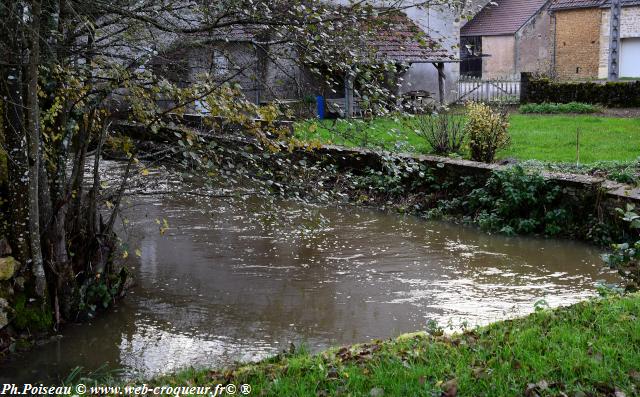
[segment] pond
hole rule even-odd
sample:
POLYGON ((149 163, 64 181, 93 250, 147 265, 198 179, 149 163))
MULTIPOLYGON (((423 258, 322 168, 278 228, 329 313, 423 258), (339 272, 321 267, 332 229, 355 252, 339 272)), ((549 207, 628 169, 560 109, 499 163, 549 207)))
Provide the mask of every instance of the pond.
POLYGON ((614 281, 613 275, 603 269, 597 248, 570 241, 488 235, 471 227, 433 221, 349 206, 319 207, 280 201, 270 207, 253 197, 216 199, 162 195, 138 197, 126 211, 129 254, 128 260, 137 283, 115 309, 85 324, 65 326, 63 337, 0 363, 0 382, 51 382, 65 377, 76 365, 91 370, 101 367, 123 369, 125 376, 147 376, 190 366, 224 366, 237 361, 256 360, 303 343, 313 352, 331 346, 391 337, 423 329, 435 321, 446 329, 457 329, 529 313, 541 299, 551 306, 566 305, 594 295, 597 280, 614 281), (170 229, 159 232, 165 218, 170 229))

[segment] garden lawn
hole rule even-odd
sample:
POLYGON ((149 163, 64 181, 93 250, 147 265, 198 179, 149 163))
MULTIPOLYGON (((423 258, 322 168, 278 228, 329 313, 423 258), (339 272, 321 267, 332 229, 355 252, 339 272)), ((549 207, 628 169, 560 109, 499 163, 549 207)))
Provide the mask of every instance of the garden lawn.
MULTIPOLYGON (((498 158, 515 158, 521 160, 537 160, 553 162, 576 162, 576 132, 580 130, 580 163, 592 163, 598 161, 631 161, 640 157, 640 118, 618 118, 587 115, 535 115, 511 114, 509 132, 512 138, 512 143, 510 147, 498 153, 498 158)), ((380 147, 390 150, 428 153, 430 149, 427 143, 413 132, 401 118, 379 118, 367 124, 357 121, 349 123, 343 120, 299 123, 296 127, 297 136, 306 140, 316 139, 323 143, 331 143, 349 146, 361 146, 380 147)))
POLYGON ((208 385, 220 382, 252 385, 252 395, 261 396, 493 396, 633 396, 640 390, 640 294, 590 300, 565 308, 538 311, 524 318, 503 321, 459 335, 436 336, 424 333, 408 334, 395 339, 333 349, 315 356, 304 352, 282 354, 256 364, 249 364, 225 371, 189 369, 176 374, 159 377, 149 382, 155 385, 208 385))
POLYGON ((580 163, 590 163, 598 161, 631 161, 640 157, 640 118, 620 118, 589 116, 556 116, 512 115, 510 131, 512 138, 512 145, 498 154, 500 158, 512 157, 522 160, 532 159, 545 161, 562 162, 576 162, 576 135, 579 130, 580 154, 580 163))

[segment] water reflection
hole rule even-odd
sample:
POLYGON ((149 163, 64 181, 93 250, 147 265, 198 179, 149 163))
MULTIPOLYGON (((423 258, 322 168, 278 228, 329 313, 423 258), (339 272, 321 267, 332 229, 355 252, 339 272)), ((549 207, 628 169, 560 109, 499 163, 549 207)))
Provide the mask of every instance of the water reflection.
POLYGON ((139 199, 127 213, 130 249, 139 248, 142 257, 129 256, 138 283, 128 297, 112 312, 96 319, 88 326, 68 326, 63 338, 0 365, 0 381, 33 381, 64 377, 74 366, 124 368, 128 375, 149 375, 187 366, 222 366, 237 361, 255 360, 285 349, 290 342, 305 343, 315 351, 333 345, 387 337, 424 328, 430 319, 445 325, 480 324, 533 311, 535 301, 543 298, 552 306, 572 303, 594 294, 595 281, 614 277, 602 272, 598 250, 574 242, 486 235, 472 228, 348 207, 337 208, 300 206, 292 203, 279 203, 271 210, 257 199, 205 202, 201 199, 168 197, 154 198, 139 199), (157 221, 167 218, 170 228, 161 235, 157 221))

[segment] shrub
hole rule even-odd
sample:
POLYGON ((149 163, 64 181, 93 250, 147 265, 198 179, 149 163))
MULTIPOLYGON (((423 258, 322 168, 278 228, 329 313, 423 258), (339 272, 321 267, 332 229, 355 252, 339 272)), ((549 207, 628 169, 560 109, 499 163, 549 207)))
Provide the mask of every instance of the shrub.
POLYGON ((590 104, 578 102, 571 102, 569 103, 531 103, 520 106, 519 111, 522 113, 556 114, 563 113, 577 113, 579 114, 596 113, 602 110, 597 106, 590 104))
POLYGON ((472 160, 490 163, 494 160, 497 151, 507 147, 510 142, 510 137, 507 130, 509 125, 508 119, 508 115, 505 110, 497 111, 494 110, 486 104, 470 102, 466 107, 468 120, 465 129, 469 142, 470 155, 472 160))
POLYGON ((393 156, 384 156, 381 169, 366 168, 364 175, 356 176, 354 180, 354 187, 361 189, 365 189, 377 195, 400 196, 407 192, 427 186, 431 186, 435 181, 432 170, 424 164, 420 164, 413 160, 401 158, 393 156))
MULTIPOLYGON (((625 288, 627 291, 634 292, 640 290, 640 239, 632 244, 628 243, 614 244, 612 253, 603 255, 603 258, 611 269, 617 270, 618 274, 624 278, 626 282, 625 288)), ((628 204, 625 210, 617 208, 617 211, 623 220, 628 222, 631 230, 640 230, 640 216, 635 211, 634 205, 628 204)))
POLYGON ((477 223, 481 229, 491 232, 497 232, 508 235, 525 234, 542 234, 551 236, 564 235, 572 235, 581 225, 576 224, 572 214, 580 210, 575 203, 569 203, 564 200, 562 188, 556 183, 545 179, 541 174, 526 172, 520 165, 503 170, 494 171, 486 182, 481 187, 477 187, 464 196, 460 195, 450 200, 441 200, 438 204, 438 212, 431 212, 447 215, 457 214, 462 216, 469 221, 477 223))
POLYGON ((562 103, 579 102, 603 105, 609 107, 640 107, 640 81, 628 82, 608 82, 604 83, 596 82, 556 82, 546 78, 532 78, 523 80, 521 99, 521 103, 534 103, 553 102, 562 103))
POLYGON ((489 231, 499 231, 506 234, 519 234, 542 233, 548 235, 557 235, 564 231, 569 221, 568 211, 560 206, 560 201, 562 193, 559 186, 546 180, 539 174, 528 174, 521 167, 517 166, 507 170, 494 172, 484 187, 473 190, 462 205, 465 211, 475 215, 475 219, 482 229, 489 231))
POLYGON ((419 137, 427 141, 431 148, 434 154, 443 155, 447 155, 453 153, 460 153, 465 139, 465 122, 463 117, 459 115, 443 113, 422 115, 409 119, 408 124, 410 129, 419 137))
POLYGON ((545 171, 576 174, 582 174, 605 178, 609 180, 632 185, 640 186, 640 158, 633 161, 601 161, 585 164, 554 162, 544 162, 536 160, 528 160, 518 163, 528 170, 541 172, 545 171))

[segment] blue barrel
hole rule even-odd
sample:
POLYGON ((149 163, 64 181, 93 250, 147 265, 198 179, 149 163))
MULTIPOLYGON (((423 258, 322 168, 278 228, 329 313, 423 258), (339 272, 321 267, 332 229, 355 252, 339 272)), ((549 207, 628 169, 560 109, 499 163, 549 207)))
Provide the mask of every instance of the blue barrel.
POLYGON ((317 109, 317 115, 318 119, 322 119, 321 120, 325 118, 325 101, 323 96, 319 95, 316 97, 317 109))

